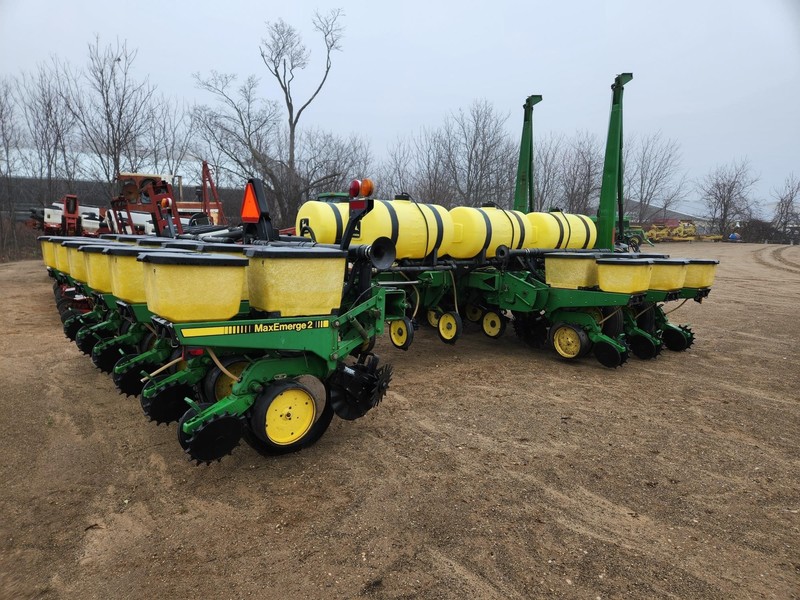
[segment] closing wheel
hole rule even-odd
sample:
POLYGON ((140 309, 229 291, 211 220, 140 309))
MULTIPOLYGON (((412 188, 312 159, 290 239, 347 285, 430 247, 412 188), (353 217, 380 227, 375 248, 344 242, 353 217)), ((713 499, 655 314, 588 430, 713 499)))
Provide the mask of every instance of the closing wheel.
POLYGON ((78 331, 75 342, 79 350, 84 354, 91 355, 93 348, 101 341, 111 338, 114 334, 106 330, 96 331, 92 331, 88 328, 91 326, 85 326, 78 331))
POLYGON ((393 321, 389 325, 389 332, 390 340, 395 347, 405 351, 410 347, 413 341, 414 333, 413 325, 411 321, 407 316, 402 319, 393 321))
POLYGON ((293 378, 272 384, 257 397, 252 407, 248 425, 245 431, 245 441, 261 454, 268 455, 278 455, 298 451, 315 443, 329 427, 333 416, 333 410, 330 402, 326 397, 321 411, 317 406, 317 400, 309 388, 293 378))
MULTIPOLYGON (((205 399, 211 402, 215 402, 231 394, 233 386, 237 382, 215 365, 205 376, 202 382, 202 389, 205 399)), ((221 357, 220 362, 230 374, 239 377, 245 369, 251 363, 248 359, 240 355, 221 357)))
POLYGON ((516 334, 524 343, 533 348, 542 348, 546 345, 548 338, 548 333, 545 319, 540 314, 532 313, 514 312, 512 324, 516 334))
POLYGON ((662 336, 662 340, 664 344, 669 350, 679 352, 688 349, 694 343, 694 335, 689 327, 683 326, 676 327, 666 327, 663 332, 662 336))
POLYGON ((78 312, 75 310, 74 316, 65 320, 63 329, 66 337, 72 341, 75 341, 78 331, 85 325, 80 317, 78 312))
POLYGON ((482 330, 484 334, 491 338, 499 338, 504 333, 506 325, 506 318, 502 315, 489 309, 483 316, 481 323, 482 330))
POLYGON ((103 372, 111 374, 115 366, 122 357, 127 354, 136 355, 136 349, 131 346, 121 346, 115 341, 104 345, 101 347, 96 345, 92 350, 91 357, 93 363, 103 372))
MULTIPOLYGON (((158 362, 145 361, 137 363, 127 370, 121 373, 114 372, 112 367, 112 379, 121 394, 125 394, 131 396, 138 396, 143 390, 145 383, 140 380, 143 378, 142 372, 149 373, 153 372, 161 366, 158 362)), ((126 362, 135 357, 137 354, 125 354, 118 359, 117 363, 126 362)))
POLYGON ((461 334, 463 328, 463 324, 460 315, 454 312, 446 312, 439 317, 437 328, 440 339, 447 344, 455 344, 461 334))
POLYGON ((71 306, 68 306, 64 311, 60 313, 60 319, 63 326, 69 320, 74 317, 84 314, 82 312, 71 306))
POLYGON ((187 405, 185 398, 189 397, 193 400, 197 400, 197 395, 193 386, 185 383, 174 383, 166 385, 162 383, 167 376, 158 376, 144 383, 140 397, 140 403, 145 414, 149 419, 160 425, 178 421, 186 411, 187 405))
POLYGON ((474 304, 470 303, 465 308, 464 314, 469 322, 476 323, 480 322, 482 318, 484 313, 482 309, 478 306, 474 304))
MULTIPOLYGON (((229 454, 239 445, 243 431, 242 420, 239 416, 224 414, 214 416, 200 426, 189 436, 184 433, 183 426, 186 422, 198 414, 193 408, 189 408, 179 420, 177 433, 179 443, 189 457, 198 465, 205 463, 209 464, 213 461, 217 461, 229 454)), ((212 405, 209 404, 201 404, 197 407, 202 411, 212 405)))
POLYGON ((594 344, 593 348, 593 352, 598 361, 604 366, 610 368, 617 368, 626 362, 628 358, 628 351, 620 352, 610 343, 601 340, 594 344))
POLYGON ((644 360, 649 360, 655 358, 659 353, 660 348, 650 339, 641 335, 634 335, 629 338, 630 349, 637 358, 644 360))
POLYGON ((555 324, 550 328, 549 337, 550 342, 555 351, 562 357, 568 359, 573 359, 578 358, 586 354, 591 348, 591 343, 585 331, 581 328, 568 323, 560 322, 555 324))
POLYGON ((437 308, 433 309, 429 309, 426 313, 426 318, 427 322, 431 327, 436 328, 438 327, 439 320, 442 314, 441 310, 437 308))
POLYGON ((69 297, 61 297, 56 303, 57 310, 60 316, 62 316, 62 323, 64 314, 67 310, 73 307, 74 300, 69 297))

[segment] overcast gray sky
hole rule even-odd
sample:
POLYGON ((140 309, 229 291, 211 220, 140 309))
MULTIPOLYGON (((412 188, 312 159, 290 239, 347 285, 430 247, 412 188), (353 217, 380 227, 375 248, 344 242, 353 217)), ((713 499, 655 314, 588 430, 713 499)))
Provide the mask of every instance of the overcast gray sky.
POLYGON ((399 137, 441 124, 447 113, 469 105, 476 99, 488 99, 501 114, 510 113, 509 130, 517 136, 521 126, 521 106, 527 94, 542 94, 545 100, 535 108, 536 133, 589 131, 605 139, 610 103, 610 85, 617 72, 632 71, 635 79, 625 88, 625 134, 658 132, 679 142, 689 178, 698 180, 716 166, 747 158, 760 179, 755 194, 766 201, 791 172, 800 177, 800 0, 646 0, 486 2, 341 0, 332 2, 227 0, 212 2, 139 0, 129 3, 94 0, 0 0, 0 76, 30 71, 53 55, 79 66, 85 63, 88 43, 99 33, 103 44, 125 39, 138 53, 134 69, 166 94, 201 102, 209 100, 193 86, 191 73, 216 71, 261 75, 264 94, 277 99, 277 91, 260 59, 258 46, 265 33, 264 23, 282 18, 302 31, 312 52, 312 65, 297 83, 297 98, 314 84, 321 69, 322 49, 312 34, 311 19, 315 10, 343 7, 346 36, 324 91, 303 117, 306 126, 318 126, 345 135, 355 131, 367 137, 377 158, 399 137))

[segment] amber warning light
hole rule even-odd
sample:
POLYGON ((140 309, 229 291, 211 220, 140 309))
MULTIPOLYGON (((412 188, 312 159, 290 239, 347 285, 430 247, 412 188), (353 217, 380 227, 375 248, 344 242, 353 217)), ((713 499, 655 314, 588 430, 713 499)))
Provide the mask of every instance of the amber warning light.
POLYGON ((241 220, 245 223, 258 223, 260 215, 254 187, 252 183, 248 183, 245 188, 244 196, 241 211, 241 220))

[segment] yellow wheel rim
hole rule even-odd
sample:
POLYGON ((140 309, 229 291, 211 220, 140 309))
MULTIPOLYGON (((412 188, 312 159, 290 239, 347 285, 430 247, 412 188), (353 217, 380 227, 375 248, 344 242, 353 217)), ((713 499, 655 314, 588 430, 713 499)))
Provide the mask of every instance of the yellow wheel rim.
POLYGON ((485 334, 491 337, 498 337, 502 331, 502 318, 496 313, 489 310, 483 318, 482 323, 482 327, 485 334))
POLYGON ((277 445, 287 445, 298 442, 307 434, 314 422, 316 414, 316 407, 314 399, 304 388, 290 388, 277 395, 270 404, 266 412, 265 427, 266 436, 273 443, 277 445))
POLYGON ((394 345, 399 348, 403 346, 408 340, 408 332, 406 324, 403 320, 390 322, 390 339, 393 344, 394 345))
POLYGON ((572 328, 567 326, 562 326, 557 330, 553 336, 553 344, 555 349, 558 354, 565 358, 572 359, 578 357, 581 351, 581 341, 578 332, 572 328))
POLYGON ((482 311, 479 307, 472 304, 469 304, 466 308, 465 314, 467 319, 471 322, 476 323, 481 320, 482 311))
POLYGON ((433 327, 437 327, 440 319, 439 313, 435 310, 428 310, 426 315, 428 324, 433 327))
POLYGON ((441 316, 438 321, 438 329, 442 337, 446 340, 453 340, 458 334, 458 326, 455 318, 452 314, 448 313, 441 316))
MULTIPOLYGON (((231 394, 233 385, 237 382, 230 378, 224 373, 221 372, 214 385, 215 400, 219 400, 231 394)), ((225 367, 232 375, 240 376, 244 369, 249 365, 249 361, 243 360, 244 361, 232 363, 232 364, 225 367)))

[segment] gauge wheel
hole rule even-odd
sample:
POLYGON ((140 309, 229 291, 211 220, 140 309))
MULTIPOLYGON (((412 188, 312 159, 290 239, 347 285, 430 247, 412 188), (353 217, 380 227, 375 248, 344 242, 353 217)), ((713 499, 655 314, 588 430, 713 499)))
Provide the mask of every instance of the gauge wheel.
MULTIPOLYGON (((202 388, 205 399, 210 402, 216 402, 224 398, 232 393, 232 388, 237 381, 233 380, 218 367, 215 365, 205 376, 202 382, 202 388)), ((248 359, 240 355, 234 355, 221 358, 220 361, 227 371, 236 376, 239 377, 242 373, 251 363, 248 359)))
POLYGON ((440 339, 447 344, 455 344, 462 332, 463 328, 463 323, 459 314, 454 312, 446 312, 441 315, 438 321, 437 329, 440 339))
POLYGON ((479 323, 484 315, 484 311, 478 306, 471 303, 466 306, 464 313, 468 321, 474 323, 479 323))
POLYGON ((321 410, 318 406, 318 400, 310 389, 295 379, 289 379, 270 384, 258 397, 250 410, 250 416, 245 429, 245 441, 258 452, 263 455, 279 455, 298 451, 315 443, 324 433, 330 425, 333 415, 333 409, 326 393, 321 410))
POLYGON ((492 310, 488 310, 483 316, 481 320, 481 326, 484 334, 491 338, 499 338, 504 333, 506 325, 506 318, 501 314, 492 310))
POLYGON ((427 310, 426 315, 426 320, 429 325, 434 328, 438 327, 439 320, 442 314, 441 310, 437 308, 427 310))
POLYGON ((570 360, 578 358, 586 354, 591 348, 591 343, 585 331, 579 327, 568 323, 560 322, 555 324, 550 328, 549 337, 550 343, 556 352, 562 357, 570 360))
POLYGON ((389 332, 390 340, 395 347, 405 351, 410 347, 413 341, 414 333, 413 325, 411 321, 408 317, 403 317, 405 318, 389 322, 389 332))

